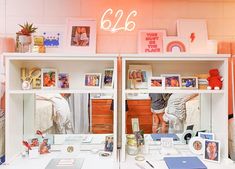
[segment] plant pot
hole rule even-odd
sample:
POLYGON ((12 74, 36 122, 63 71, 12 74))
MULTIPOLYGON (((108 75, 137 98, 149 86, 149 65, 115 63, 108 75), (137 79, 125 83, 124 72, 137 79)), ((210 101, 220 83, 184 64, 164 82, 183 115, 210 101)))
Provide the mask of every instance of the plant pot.
POLYGON ((32 41, 32 37, 31 35, 27 36, 29 35, 23 35, 17 34, 16 41, 16 51, 21 53, 30 52, 30 49, 32 41))

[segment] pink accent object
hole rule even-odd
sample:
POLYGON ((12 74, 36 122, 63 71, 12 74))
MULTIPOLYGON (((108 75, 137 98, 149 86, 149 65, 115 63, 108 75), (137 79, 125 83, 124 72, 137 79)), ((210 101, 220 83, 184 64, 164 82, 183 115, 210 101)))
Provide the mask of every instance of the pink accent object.
POLYGON ((0 37, 0 54, 4 52, 14 52, 15 50, 15 40, 12 38, 6 38, 0 37))

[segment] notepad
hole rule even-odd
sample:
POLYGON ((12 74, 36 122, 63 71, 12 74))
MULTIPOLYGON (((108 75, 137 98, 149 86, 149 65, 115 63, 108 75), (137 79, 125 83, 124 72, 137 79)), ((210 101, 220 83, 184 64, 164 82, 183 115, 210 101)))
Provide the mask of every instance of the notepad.
POLYGON ((174 141, 179 141, 179 137, 175 134, 173 133, 161 134, 163 133, 159 134, 151 134, 152 139, 155 141, 159 141, 162 140, 160 139, 164 137, 167 138, 165 137, 169 138, 173 138, 174 141))
POLYGON ((84 159, 82 158, 55 158, 56 159, 52 159, 49 163, 45 169, 63 169, 61 168, 66 169, 81 169, 83 164, 84 159))
POLYGON ((207 168, 203 162, 197 157, 164 157, 164 160, 169 169, 207 169, 207 168))

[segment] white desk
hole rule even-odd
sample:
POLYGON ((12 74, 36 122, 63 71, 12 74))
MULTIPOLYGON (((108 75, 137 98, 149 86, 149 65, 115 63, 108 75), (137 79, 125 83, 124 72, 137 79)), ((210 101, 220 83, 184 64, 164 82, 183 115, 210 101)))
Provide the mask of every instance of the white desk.
MULTIPOLYGON (((137 163, 144 167, 142 168, 148 169, 152 169, 149 164, 146 163, 146 160, 150 162, 156 169, 168 169, 167 165, 166 164, 163 159, 164 155, 160 155, 161 146, 159 141, 153 141, 150 135, 146 133, 145 138, 145 140, 148 141, 149 146, 149 150, 148 154, 144 154, 145 160, 140 162, 135 160, 135 156, 127 155, 126 154, 126 159, 124 162, 120 162, 120 168, 123 169, 139 169, 141 168, 135 164, 137 163)), ((216 163, 205 161, 203 160, 203 156, 201 155, 202 156, 198 156, 207 167, 209 169, 235 169, 235 163, 229 159, 222 159, 220 163, 216 163)), ((179 141, 175 142, 174 141, 174 146, 178 153, 177 155, 170 155, 173 156, 196 156, 189 150, 188 145, 183 144, 179 141)), ((180 134, 178 138, 181 138, 180 134)))
POLYGON ((112 157, 100 157, 99 154, 92 154, 89 152, 83 152, 71 154, 65 154, 60 152, 54 153, 56 152, 44 155, 40 155, 39 158, 35 159, 23 158, 19 158, 8 165, 7 164, 5 165, 0 166, 1 169, 44 169, 48 164, 52 158, 84 158, 84 162, 82 168, 83 169, 93 169, 97 168, 108 169, 118 169, 118 162, 115 162, 112 157))

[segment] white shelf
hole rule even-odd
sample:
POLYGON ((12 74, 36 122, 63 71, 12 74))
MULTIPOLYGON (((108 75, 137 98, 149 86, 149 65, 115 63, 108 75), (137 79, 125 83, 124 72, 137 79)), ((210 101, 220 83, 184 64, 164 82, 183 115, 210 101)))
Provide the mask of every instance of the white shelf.
POLYGON ((110 94, 114 94, 115 92, 115 90, 113 89, 80 89, 82 90, 74 89, 64 89, 66 90, 60 89, 32 89, 28 90, 10 90, 9 93, 12 94, 31 94, 50 93, 54 94, 52 93, 99 93, 110 94))
POLYGON ((174 89, 166 89, 158 90, 154 89, 156 90, 150 89, 142 89, 136 90, 128 89, 124 91, 126 92, 124 93, 128 94, 135 93, 139 94, 144 93, 192 93, 207 94, 221 94, 225 93, 224 90, 190 90, 176 89, 172 90, 174 89))
POLYGON ((213 58, 217 59, 222 58, 228 58, 232 56, 229 54, 199 54, 183 53, 165 53, 153 54, 149 53, 151 54, 122 54, 120 55, 124 58, 134 58, 136 60, 138 58, 142 59, 140 60, 145 60, 147 58, 174 58, 172 59, 179 58, 185 58, 183 59, 187 58, 188 59, 193 58, 197 58, 201 59, 206 58, 213 58))

